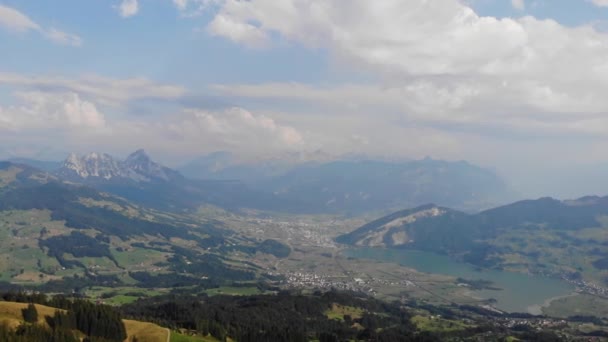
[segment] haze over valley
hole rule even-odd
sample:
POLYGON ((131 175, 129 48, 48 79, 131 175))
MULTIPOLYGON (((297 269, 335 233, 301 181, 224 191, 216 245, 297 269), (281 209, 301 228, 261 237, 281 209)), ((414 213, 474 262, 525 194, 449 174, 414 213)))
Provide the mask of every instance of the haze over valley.
POLYGON ((608 85, 608 2, 600 0, 547 1, 381 0, 162 0, 62 1, 0 0, 0 341, 115 342, 560 341, 608 341, 608 102, 604 93, 608 85))

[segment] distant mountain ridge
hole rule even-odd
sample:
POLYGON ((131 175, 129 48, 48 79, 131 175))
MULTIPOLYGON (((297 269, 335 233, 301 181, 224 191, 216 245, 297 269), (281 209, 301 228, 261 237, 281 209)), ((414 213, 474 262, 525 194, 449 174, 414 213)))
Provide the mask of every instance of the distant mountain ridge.
POLYGON ((58 178, 91 186, 99 190, 117 195, 139 204, 163 210, 179 211, 186 210, 196 210, 199 206, 211 204, 230 210, 243 208, 262 209, 269 210, 273 208, 284 209, 287 204, 279 202, 274 196, 252 190, 239 181, 211 180, 193 180, 182 176, 180 172, 174 170, 152 160, 145 150, 141 149, 132 153, 124 160, 118 160, 105 153, 92 153, 82 156, 70 154, 59 169, 53 172, 58 178))
POLYGON ((200 157, 193 160, 178 168, 181 173, 190 178, 195 179, 238 180, 248 183, 256 182, 285 174, 287 172, 305 165, 314 165, 329 162, 337 159, 321 151, 317 151, 309 153, 301 152, 286 153, 281 155, 270 158, 261 158, 254 160, 245 161, 241 160, 236 156, 229 152, 223 151, 218 151, 200 157))
POLYGON ((350 233, 341 236, 336 239, 339 243, 371 247, 408 247, 426 249, 432 247, 437 250, 465 251, 477 240, 489 238, 499 234, 504 230, 526 229, 532 227, 541 227, 546 230, 565 231, 573 231, 601 226, 599 218, 608 214, 608 197, 587 196, 576 200, 562 201, 547 197, 534 200, 525 200, 483 211, 476 214, 470 214, 432 204, 425 205, 411 209, 403 210, 383 217, 364 225, 350 233), (462 237, 466 237, 466 243, 458 244, 462 237), (408 239, 398 238, 406 235, 408 239))
POLYGON ((92 153, 81 156, 71 153, 58 170, 51 171, 58 178, 72 182, 85 184, 126 198, 141 204, 167 210, 190 210, 205 204, 216 205, 226 209, 255 209, 309 214, 324 213, 355 215, 376 211, 387 211, 402 207, 415 206, 430 202, 465 210, 475 210, 506 202, 513 196, 504 181, 492 171, 463 161, 455 162, 430 159, 391 161, 368 160, 363 156, 347 156, 342 160, 336 160, 321 152, 288 154, 283 158, 274 158, 244 163, 239 163, 231 153, 219 152, 198 159, 183 170, 187 177, 180 172, 164 166, 152 160, 144 150, 138 150, 122 161, 104 153, 92 153))
POLYGON ((217 152, 201 158, 181 169, 190 177, 216 179, 239 179, 252 188, 274 194, 282 199, 302 202, 316 212, 334 212, 357 213, 419 205, 431 202, 463 209, 486 208, 513 200, 515 196, 503 180, 494 172, 463 161, 456 162, 430 159, 390 161, 372 160, 363 156, 348 156, 341 159, 329 159, 320 152, 311 156, 292 156, 286 160, 269 159, 256 162, 239 162, 227 152, 217 152))
POLYGON ((108 154, 95 152, 82 156, 78 156, 74 153, 70 154, 56 173, 63 178, 92 181, 93 180, 106 181, 120 179, 138 182, 165 181, 182 180, 183 176, 178 172, 163 166, 151 160, 144 150, 141 149, 129 155, 124 161, 117 160, 108 154))
POLYGON ((391 209, 407 206, 414 206, 432 202, 447 206, 454 206, 465 209, 484 207, 505 201, 510 195, 505 182, 493 172, 465 162, 455 162, 427 159, 403 162, 389 162, 368 160, 358 161, 335 161, 321 164, 305 165, 265 182, 261 186, 283 198, 298 198, 306 202, 319 204, 337 211, 360 212, 391 209))
MULTIPOLYGON (((428 251, 448 255, 481 267, 517 270, 523 272, 544 274, 578 281, 585 279, 596 284, 608 284, 608 255, 605 250, 608 245, 608 197, 588 196, 573 200, 562 201, 547 197, 534 200, 526 200, 471 214, 431 204, 396 212, 368 223, 349 233, 337 237, 335 242, 359 247, 402 248, 428 251)), ((593 287, 579 282, 578 284, 593 293, 593 287)))
POLYGON ((63 162, 59 161, 54 161, 40 160, 28 158, 20 158, 16 157, 14 158, 10 158, 6 161, 16 164, 27 165, 41 170, 51 172, 49 171, 54 171, 58 169, 62 166, 63 162))

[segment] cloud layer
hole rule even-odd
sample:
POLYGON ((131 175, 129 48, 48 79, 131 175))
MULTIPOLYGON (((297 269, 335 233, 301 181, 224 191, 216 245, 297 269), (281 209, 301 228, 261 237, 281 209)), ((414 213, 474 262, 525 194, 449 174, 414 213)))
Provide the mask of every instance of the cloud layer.
POLYGON ((0 72, 0 85, 4 84, 16 87, 23 87, 31 89, 43 89, 46 91, 69 91, 90 97, 100 104, 112 106, 121 106, 132 100, 147 99, 175 100, 187 94, 187 90, 182 86, 166 84, 161 84, 145 78, 127 78, 123 79, 111 78, 95 75, 85 75, 79 78, 70 78, 55 76, 32 76, 14 73, 0 72))
POLYGON ((589 1, 595 5, 599 7, 608 7, 608 0, 586 0, 589 1))
POLYGON ((0 73, 0 83, 19 89, 12 93, 13 104, 0 105, 0 143, 4 144, 4 148, 17 148, 25 142, 53 141, 53 147, 83 150, 97 150, 100 145, 112 151, 143 146, 182 158, 195 156, 201 153, 219 150, 232 150, 244 155, 270 154, 288 150, 298 150, 305 147, 305 138, 301 132, 266 115, 254 113, 239 107, 211 110, 196 108, 181 108, 173 106, 157 111, 137 114, 129 113, 129 106, 134 102, 150 100, 176 102, 188 93, 180 86, 161 84, 142 78, 124 79, 113 79, 96 76, 85 76, 75 79, 52 77, 33 77, 11 73, 0 73))
POLYGON ((105 125, 105 119, 103 114, 99 112, 94 104, 88 101, 82 100, 78 94, 72 92, 58 93, 53 94, 41 92, 19 92, 14 95, 18 99, 19 104, 4 108, 0 107, 0 130, 19 132, 26 131, 36 131, 59 130, 63 131, 73 129, 102 129, 105 125))
MULTIPOLYGON (((279 38, 314 49, 326 49, 342 65, 374 75, 374 82, 323 87, 313 85, 289 84, 229 85, 217 88, 224 93, 236 96, 287 98, 356 106, 367 105, 369 110, 388 107, 401 112, 405 118, 436 123, 455 123, 471 125, 490 125, 516 130, 564 132, 571 130, 582 133, 608 134, 608 99, 604 94, 608 80, 608 34, 596 31, 592 26, 566 27, 553 20, 541 20, 528 16, 516 19, 479 16, 469 7, 457 0, 428 1, 416 0, 406 2, 397 0, 375 1, 355 0, 347 2, 324 0, 246 1, 226 0, 219 6, 217 14, 208 26, 209 32, 247 46, 268 46, 279 38)), ((515 2, 514 6, 523 7, 525 3, 515 2)))
POLYGON ((0 4, 0 27, 13 32, 24 33, 31 31, 36 31, 51 41, 61 45, 80 46, 82 45, 82 40, 79 36, 65 32, 53 27, 43 27, 28 17, 28 16, 13 8, 0 4))

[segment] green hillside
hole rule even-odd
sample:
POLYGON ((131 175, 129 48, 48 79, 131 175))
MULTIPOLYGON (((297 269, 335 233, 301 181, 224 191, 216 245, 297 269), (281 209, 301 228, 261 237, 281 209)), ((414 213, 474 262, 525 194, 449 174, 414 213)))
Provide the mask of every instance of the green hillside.
MULTIPOLYGON (((123 341, 156 342, 167 342, 170 331, 155 324, 151 323, 132 320, 121 320, 126 328, 127 338, 123 341)), ((0 302, 0 325, 4 327, 8 330, 17 330, 19 326, 28 326, 24 319, 22 310, 28 307, 29 304, 13 302, 0 302)), ((41 329, 52 330, 52 326, 48 324, 48 318, 54 316, 58 309, 40 304, 34 304, 38 315, 38 319, 35 325, 39 326, 41 329)), ((85 334, 75 329, 69 331, 72 335, 79 338, 85 334)), ((58 310, 61 312, 67 312, 64 310, 58 310)))
POLYGON ((560 201, 548 198, 519 202, 474 214, 468 214, 445 208, 429 205, 399 212, 380 218, 336 239, 340 243, 358 246, 409 248, 448 254, 480 267, 504 269, 563 277, 574 282, 584 280, 603 286, 608 285, 608 264, 605 251, 608 244, 607 224, 608 212, 608 197, 587 197, 572 201, 560 201))
POLYGON ((117 296, 116 301, 135 299, 157 290, 196 287, 202 291, 222 286, 255 287, 256 282, 264 279, 262 270, 248 261, 250 256, 259 252, 286 257, 290 251, 289 247, 272 240, 257 242, 237 234, 223 226, 221 222, 190 216, 186 213, 170 213, 138 206, 126 200, 79 185, 61 182, 43 172, 24 166, 7 163, 0 163, 0 287, 28 286, 51 292, 82 291, 92 292, 94 286, 107 288, 95 294, 110 301, 112 292, 117 296))

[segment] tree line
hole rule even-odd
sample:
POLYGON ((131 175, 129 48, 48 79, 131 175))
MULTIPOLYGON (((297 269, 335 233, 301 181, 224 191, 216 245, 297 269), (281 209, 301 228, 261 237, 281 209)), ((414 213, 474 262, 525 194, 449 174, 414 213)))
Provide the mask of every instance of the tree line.
POLYGON ((0 341, 28 341, 75 342, 81 340, 74 334, 78 331, 86 336, 84 342, 121 342, 125 340, 127 335, 120 311, 110 306, 91 303, 87 300, 70 298, 60 295, 49 297, 43 294, 32 294, 8 292, 0 295, 3 300, 13 302, 29 303, 27 307, 22 310, 23 323, 15 329, 8 326, 0 326, 0 341), (39 315, 34 303, 57 308, 53 316, 44 316, 45 324, 39 324, 39 315))
POLYGON ((420 332, 411 322, 411 315, 397 304, 386 303, 370 298, 332 291, 332 292, 304 295, 282 292, 277 295, 233 296, 218 296, 208 297, 204 295, 194 296, 170 295, 145 299, 123 306, 122 310, 125 316, 134 319, 154 322, 175 329, 185 329, 205 336, 210 335, 221 341, 230 339, 242 342, 267 341, 284 341, 303 342, 313 340, 326 342, 349 340, 372 341, 438 341, 438 338, 428 333, 420 332), (361 317, 353 317, 345 315, 343 319, 332 319, 327 315, 335 304, 357 308, 363 311, 361 317))

